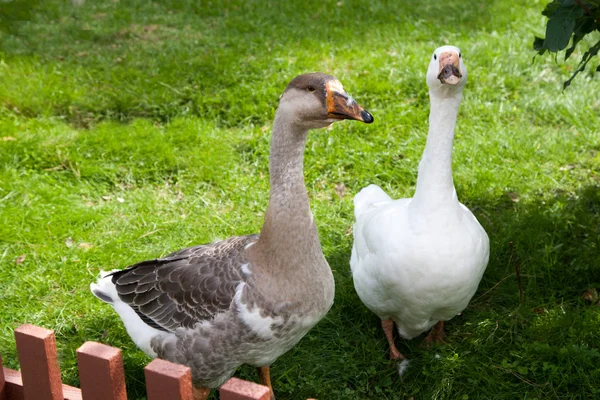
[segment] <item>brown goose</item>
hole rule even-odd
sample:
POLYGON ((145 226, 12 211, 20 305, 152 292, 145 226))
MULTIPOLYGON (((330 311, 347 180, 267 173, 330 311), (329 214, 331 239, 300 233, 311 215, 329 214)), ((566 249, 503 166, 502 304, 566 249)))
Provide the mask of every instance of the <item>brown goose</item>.
POLYGON ((291 81, 281 97, 274 121, 270 157, 270 199, 260 235, 234 237, 221 241, 180 250, 165 257, 138 263, 126 269, 103 273, 96 283, 91 284, 92 293, 115 308, 135 344, 148 355, 187 365, 191 368, 197 399, 207 399, 211 388, 219 386, 234 374, 236 368, 245 363, 258 367, 261 383, 268 385, 274 398, 269 375, 269 365, 295 345, 330 309, 334 296, 334 282, 332 273, 323 255, 303 178, 303 151, 309 129, 322 128, 342 119, 352 119, 372 123, 374 118, 353 100, 334 77, 320 73, 299 75, 291 81))

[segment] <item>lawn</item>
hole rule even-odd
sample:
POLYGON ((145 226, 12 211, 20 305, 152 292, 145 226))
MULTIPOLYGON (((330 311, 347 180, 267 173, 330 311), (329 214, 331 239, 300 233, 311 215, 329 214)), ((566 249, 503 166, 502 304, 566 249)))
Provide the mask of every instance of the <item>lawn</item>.
MULTIPOLYGON (((280 92, 295 75, 320 70, 338 77, 350 93, 376 117, 374 125, 346 122, 310 134, 305 155, 305 177, 324 252, 336 277, 336 300, 330 313, 292 350, 272 365, 272 378, 278 400, 307 398, 332 399, 591 399, 600 397, 600 307, 581 297, 590 289, 600 289, 600 84, 599 75, 581 74, 565 92, 560 90, 582 54, 574 54, 568 62, 548 56, 533 58, 532 37, 544 34, 545 20, 540 14, 548 0, 512 1, 401 2, 341 0, 292 2, 247 0, 197 1, 87 0, 78 8, 67 1, 29 1, 28 22, 3 21, 0 35, 0 350, 6 367, 17 368, 13 329, 25 322, 40 325, 56 331, 64 383, 78 385, 75 349, 88 339, 123 348, 128 391, 132 399, 144 399, 143 366, 150 360, 133 345, 113 310, 92 296, 88 287, 102 269, 120 268, 188 246, 259 231, 268 198, 268 149, 271 125, 280 92), (447 344, 421 347, 422 336, 411 341, 396 340, 399 350, 413 361, 402 380, 387 359, 387 345, 377 317, 362 305, 353 288, 349 265, 354 194, 370 183, 378 184, 395 197, 411 197, 427 132, 428 96, 424 78, 431 51, 443 44, 459 45, 470 75, 460 111, 454 149, 454 178, 459 199, 473 211, 490 236, 491 259, 476 296, 462 315, 447 323, 447 344), (514 272, 519 265, 524 301, 514 272)), ((243 366, 236 375, 256 382, 255 369, 243 366)))

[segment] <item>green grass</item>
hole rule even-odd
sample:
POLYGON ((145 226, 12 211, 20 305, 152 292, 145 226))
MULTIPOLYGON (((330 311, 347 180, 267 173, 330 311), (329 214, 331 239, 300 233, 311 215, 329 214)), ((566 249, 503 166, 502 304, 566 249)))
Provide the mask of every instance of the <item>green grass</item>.
MULTIPOLYGON (((348 91, 376 117, 373 126, 348 121, 311 134, 306 150, 305 176, 323 247, 336 279, 336 301, 330 313, 292 350, 273 364, 272 375, 278 399, 475 399, 593 399, 600 390, 600 309, 580 297, 589 288, 600 288, 600 82, 597 77, 583 74, 563 93, 560 88, 577 63, 533 57, 532 40, 544 32, 543 1, 465 1, 461 2, 307 1, 300 5, 279 1, 89 1, 77 8, 68 1, 33 2, 28 22, 11 22, 0 36, 0 349, 6 366, 18 367, 12 330, 24 322, 55 329, 64 383, 77 385, 75 349, 88 339, 123 348, 129 394, 135 399, 144 397, 143 367, 149 360, 132 344, 113 310, 93 297, 87 287, 101 269, 119 268, 181 248, 234 235, 258 232, 268 197, 268 148, 271 123, 280 93, 290 79, 301 72, 322 71, 338 76, 348 91), (431 51, 446 42, 460 46, 470 74, 460 112, 454 151, 454 177, 459 198, 474 211, 492 240, 490 262, 475 298, 463 314, 447 324, 447 345, 422 348, 419 339, 398 342, 400 351, 413 361, 402 381, 387 360, 387 346, 377 318, 363 306, 354 291, 349 270, 353 194, 370 183, 377 183, 395 197, 411 196, 427 131, 428 99, 424 76, 431 51), (520 261, 525 300, 521 305, 513 267, 520 261), (335 190, 340 183, 346 188, 343 198, 335 190)), ((237 376, 256 381, 254 370, 244 366, 237 376)))

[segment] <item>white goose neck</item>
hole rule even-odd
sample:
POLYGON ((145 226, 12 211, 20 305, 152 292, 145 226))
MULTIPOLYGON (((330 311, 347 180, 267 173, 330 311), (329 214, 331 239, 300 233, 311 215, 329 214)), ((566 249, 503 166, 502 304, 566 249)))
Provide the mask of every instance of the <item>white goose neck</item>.
POLYGON ((453 182, 452 171, 452 152, 454 133, 459 106, 462 98, 462 92, 438 91, 430 90, 430 103, 429 130, 425 149, 419 165, 416 191, 412 201, 417 205, 437 208, 442 204, 453 204, 458 202, 453 182))

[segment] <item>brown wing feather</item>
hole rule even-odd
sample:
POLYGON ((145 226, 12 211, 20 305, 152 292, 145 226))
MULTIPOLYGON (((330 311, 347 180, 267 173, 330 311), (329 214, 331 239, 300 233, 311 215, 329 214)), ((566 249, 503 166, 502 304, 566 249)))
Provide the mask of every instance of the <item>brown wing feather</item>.
POLYGON ((240 266, 247 262, 244 257, 244 247, 258 239, 258 235, 231 238, 214 243, 187 248, 158 259, 144 261, 112 274, 112 281, 115 285, 120 298, 136 312, 146 324, 164 331, 173 331, 180 327, 192 328, 197 322, 212 319, 216 315, 229 309, 233 299, 237 285, 245 279, 240 266))

